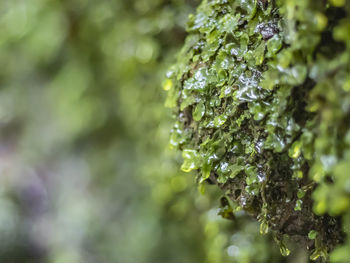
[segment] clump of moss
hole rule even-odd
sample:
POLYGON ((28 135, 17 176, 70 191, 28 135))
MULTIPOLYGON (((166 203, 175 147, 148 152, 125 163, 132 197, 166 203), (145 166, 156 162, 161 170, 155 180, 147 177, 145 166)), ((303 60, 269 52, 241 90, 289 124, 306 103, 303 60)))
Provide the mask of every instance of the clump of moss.
POLYGON ((332 261, 339 262, 350 257, 349 244, 342 229, 341 217, 347 221, 342 224, 349 226, 350 185, 350 3, 341 0, 325 1, 300 0, 282 1, 253 0, 204 0, 195 14, 190 16, 187 30, 189 34, 177 62, 168 73, 164 88, 168 91, 167 106, 174 108, 176 120, 171 133, 170 143, 173 147, 181 149, 184 160, 181 169, 187 172, 196 170, 199 183, 209 182, 217 184, 224 190, 229 203, 221 213, 226 217, 238 210, 244 210, 259 220, 261 233, 273 232, 282 254, 288 255, 289 251, 284 244, 286 235, 311 250, 311 260, 329 260, 328 253, 341 243, 346 243, 332 254, 332 261))

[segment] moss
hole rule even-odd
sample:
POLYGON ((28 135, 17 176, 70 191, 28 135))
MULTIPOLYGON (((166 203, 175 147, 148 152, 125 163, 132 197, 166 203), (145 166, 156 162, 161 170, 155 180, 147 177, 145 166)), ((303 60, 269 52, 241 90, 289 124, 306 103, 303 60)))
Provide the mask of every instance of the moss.
POLYGON ((184 161, 182 169, 187 172, 195 170, 200 183, 209 181, 217 184, 229 199, 234 211, 242 209, 260 221, 262 233, 272 232, 280 246, 282 255, 290 255, 284 243, 285 235, 310 249, 310 259, 328 261, 328 255, 335 247, 339 247, 331 256, 332 262, 343 262, 349 258, 349 244, 342 229, 344 225, 349 227, 350 137, 350 13, 350 4, 343 1, 328 1, 297 0, 287 1, 247 0, 204 0, 195 14, 190 16, 187 30, 189 34, 177 62, 169 71, 166 86, 168 93, 167 105, 173 107, 176 118, 170 142, 173 147, 182 150, 184 161))

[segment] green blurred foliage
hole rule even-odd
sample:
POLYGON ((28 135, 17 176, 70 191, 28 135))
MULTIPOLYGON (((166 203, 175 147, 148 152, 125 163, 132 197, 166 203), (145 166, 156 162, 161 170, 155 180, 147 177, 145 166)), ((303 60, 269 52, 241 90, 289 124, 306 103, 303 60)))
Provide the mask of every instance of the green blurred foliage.
POLYGON ((160 91, 163 69, 183 39, 183 22, 194 7, 181 1, 135 1, 131 4, 127 1, 2 1, 0 5, 1 19, 0 52, 2 72, 0 73, 1 129, 1 211, 0 222, 1 238, 0 257, 2 262, 190 262, 202 261, 206 253, 201 242, 206 237, 197 218, 210 208, 208 199, 202 198, 196 206, 190 187, 192 180, 178 173, 172 157, 166 150, 168 113, 163 111, 163 95, 160 91))

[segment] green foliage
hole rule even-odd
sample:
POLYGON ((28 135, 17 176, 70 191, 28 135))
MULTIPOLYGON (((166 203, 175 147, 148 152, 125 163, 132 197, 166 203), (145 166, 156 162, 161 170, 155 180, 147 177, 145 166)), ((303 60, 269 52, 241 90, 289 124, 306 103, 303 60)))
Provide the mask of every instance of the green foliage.
POLYGON ((258 219, 261 223, 260 233, 272 231, 283 255, 288 256, 290 251, 284 244, 284 235, 289 236, 291 240, 296 239, 311 250, 310 259, 328 261, 328 253, 337 247, 330 257, 332 262, 346 262, 350 257, 350 240, 343 235, 349 232, 350 204, 349 190, 350 148, 350 40, 349 36, 350 20, 350 3, 345 1, 322 1, 300 0, 286 1, 244 0, 204 0, 195 14, 190 16, 187 29, 189 35, 175 65, 168 71, 167 88, 168 92, 167 105, 174 108, 176 119, 170 142, 171 146, 182 150, 184 159, 182 170, 186 172, 196 169, 199 182, 210 181, 219 185, 230 198, 232 203, 258 219))
MULTIPOLYGON (((168 137, 167 128, 170 124, 170 114, 163 109, 164 94, 159 91, 164 72, 184 39, 184 22, 196 3, 192 1, 137 0, 133 1, 109 0, 94 1, 84 0, 6 0, 0 2, 0 64, 2 68, 0 75, 0 252, 0 262, 23 263, 40 263, 114 262, 133 263, 160 262, 179 263, 229 261, 231 257, 224 250, 231 245, 226 233, 233 231, 231 224, 212 214, 210 195, 198 196, 193 187, 193 179, 178 172, 176 155, 166 150, 168 137)), ((261 244, 260 251, 267 246, 261 244)))

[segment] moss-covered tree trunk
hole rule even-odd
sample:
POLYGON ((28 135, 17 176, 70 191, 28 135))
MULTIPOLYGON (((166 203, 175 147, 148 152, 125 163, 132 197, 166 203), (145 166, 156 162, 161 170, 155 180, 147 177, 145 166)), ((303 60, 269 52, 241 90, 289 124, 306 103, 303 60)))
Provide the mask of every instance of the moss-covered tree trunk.
POLYGON ((189 34, 176 64, 170 70, 163 87, 168 91, 167 106, 174 108, 176 119, 171 136, 171 145, 182 150, 184 161, 181 169, 188 172, 196 170, 199 184, 214 183, 224 190, 224 200, 221 214, 225 217, 230 217, 237 211, 242 210, 256 218, 260 223, 260 233, 272 232, 282 254, 287 256, 291 253, 285 244, 286 240, 293 240, 310 251, 310 259, 319 261, 350 262, 350 244, 347 237, 350 223, 350 63, 350 2, 343 0, 322 1, 306 0, 275 1, 271 0, 204 0, 195 14, 190 16, 187 29, 189 34))

